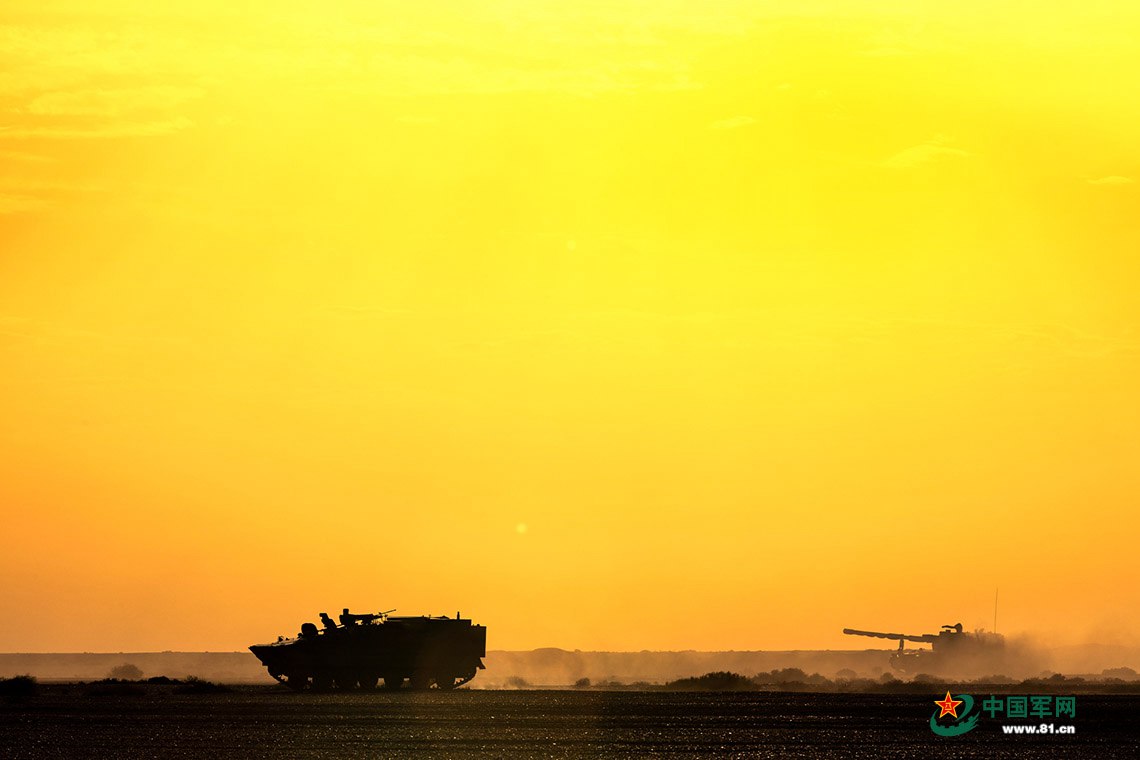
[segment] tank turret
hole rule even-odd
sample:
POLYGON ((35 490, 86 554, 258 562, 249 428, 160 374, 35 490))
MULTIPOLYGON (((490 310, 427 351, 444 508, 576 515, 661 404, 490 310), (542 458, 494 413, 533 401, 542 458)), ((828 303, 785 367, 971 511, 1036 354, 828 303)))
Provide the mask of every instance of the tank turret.
POLYGON ((934 674, 960 673, 995 674, 1003 664, 1005 643, 1004 637, 999 634, 982 631, 964 632, 961 622, 951 625, 943 625, 938 634, 910 634, 870 631, 845 628, 843 634, 898 641, 898 649, 891 654, 890 663, 894 669, 907 673, 924 672, 934 674), (931 648, 905 649, 906 642, 929 644, 931 648))
POLYGON ((274 678, 294 689, 373 689, 382 678, 385 688, 397 689, 408 683, 412 689, 423 690, 432 687, 448 690, 469 682, 483 666, 482 659, 486 654, 486 628, 461 617, 391 617, 392 610, 376 613, 354 614, 344 609, 339 626, 325 613, 321 613, 323 629, 310 622, 303 623, 296 638, 279 637, 276 642, 248 647, 274 678))

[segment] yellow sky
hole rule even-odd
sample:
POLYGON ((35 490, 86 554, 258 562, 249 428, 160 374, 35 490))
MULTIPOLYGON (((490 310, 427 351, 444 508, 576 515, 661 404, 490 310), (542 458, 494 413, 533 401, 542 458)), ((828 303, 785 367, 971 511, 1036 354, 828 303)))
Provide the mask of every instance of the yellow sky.
POLYGON ((408 3, 56 2, 34 0, 0 10, 0 620, 0 651, 238 649, 341 607, 469 614, 489 626, 491 648, 722 649, 866 646, 838 634, 843 626, 926 632, 944 623, 991 625, 994 587, 1001 587, 1001 626, 1074 640, 1140 637, 1140 577, 1135 560, 1140 490, 1140 144, 1140 7, 1133 3, 902 3, 490 2, 408 3))

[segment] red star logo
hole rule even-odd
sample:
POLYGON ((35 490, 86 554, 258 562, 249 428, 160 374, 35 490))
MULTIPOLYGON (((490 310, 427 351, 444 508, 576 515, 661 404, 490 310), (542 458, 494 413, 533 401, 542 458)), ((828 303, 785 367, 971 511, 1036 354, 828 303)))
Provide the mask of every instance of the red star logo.
POLYGON ((951 695, 948 690, 943 700, 936 700, 934 703, 942 709, 938 717, 940 718, 948 714, 957 719, 957 709, 959 705, 963 704, 963 700, 954 700, 951 695))

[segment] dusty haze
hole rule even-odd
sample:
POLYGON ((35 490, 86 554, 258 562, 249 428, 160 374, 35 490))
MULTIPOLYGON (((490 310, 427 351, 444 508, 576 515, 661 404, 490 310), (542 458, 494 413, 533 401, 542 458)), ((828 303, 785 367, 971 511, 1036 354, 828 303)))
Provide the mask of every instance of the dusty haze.
MULTIPOLYGON (((484 661, 487 667, 472 683, 473 688, 518 687, 523 684, 539 686, 568 686, 585 677, 597 684, 607 682, 630 684, 638 682, 659 683, 724 670, 751 676, 776 669, 797 668, 833 679, 842 671, 851 670, 861 677, 876 678, 887 672, 906 678, 889 667, 890 650, 694 652, 593 652, 550 648, 530 651, 489 651, 484 661)), ((193 676, 229 683, 274 683, 252 653, 126 652, 122 653, 0 654, 0 677, 28 674, 47 680, 95 680, 108 677, 113 668, 126 664, 137 666, 146 678, 163 675, 174 678, 193 676)), ((1100 675, 1105 669, 1127 667, 1140 672, 1140 648, 1092 646, 1045 650, 1014 644, 1007 668, 983 673, 1021 678, 1048 672, 1100 675)))

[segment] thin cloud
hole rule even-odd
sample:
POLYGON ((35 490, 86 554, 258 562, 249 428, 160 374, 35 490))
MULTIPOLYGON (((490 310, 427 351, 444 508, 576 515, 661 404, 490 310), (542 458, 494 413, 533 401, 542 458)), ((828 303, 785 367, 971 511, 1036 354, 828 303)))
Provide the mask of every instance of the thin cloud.
POLYGON ((105 192, 109 189, 106 185, 88 182, 74 181, 44 180, 17 176, 0 176, 0 191, 23 193, 36 192, 59 192, 80 193, 105 192))
POLYGON ((1091 359, 1140 354, 1140 342, 1130 333, 1111 335, 1093 333, 1063 323, 977 323, 930 319, 893 319, 879 321, 869 320, 849 323, 841 329, 861 336, 868 342, 898 342, 903 335, 911 335, 931 345, 977 346, 986 343, 1001 345, 1006 352, 1017 347, 1023 352, 1091 359))
POLYGON ((0 151, 0 161, 14 161, 32 163, 55 163, 57 159, 47 156, 19 151, 0 151))
POLYGON ((173 134, 193 127, 195 123, 184 117, 179 117, 172 120, 144 122, 131 122, 106 125, 87 129, 51 127, 7 128, 0 128, 0 140, 33 139, 103 139, 157 136, 173 134))
POLYGON ((205 95, 200 88, 164 86, 146 86, 126 89, 92 89, 43 93, 31 101, 26 108, 27 112, 38 115, 97 116, 118 116, 140 112, 169 109, 205 95))
POLYGON ((1134 184, 1136 182, 1132 178, 1118 175, 1111 175, 1099 178, 1087 180, 1088 184, 1102 186, 1118 186, 1134 184))
POLYGON ((929 142, 904 149, 882 162, 881 166, 892 169, 910 169, 950 159, 970 157, 970 153, 964 150, 945 146, 943 138, 936 138, 929 142))

